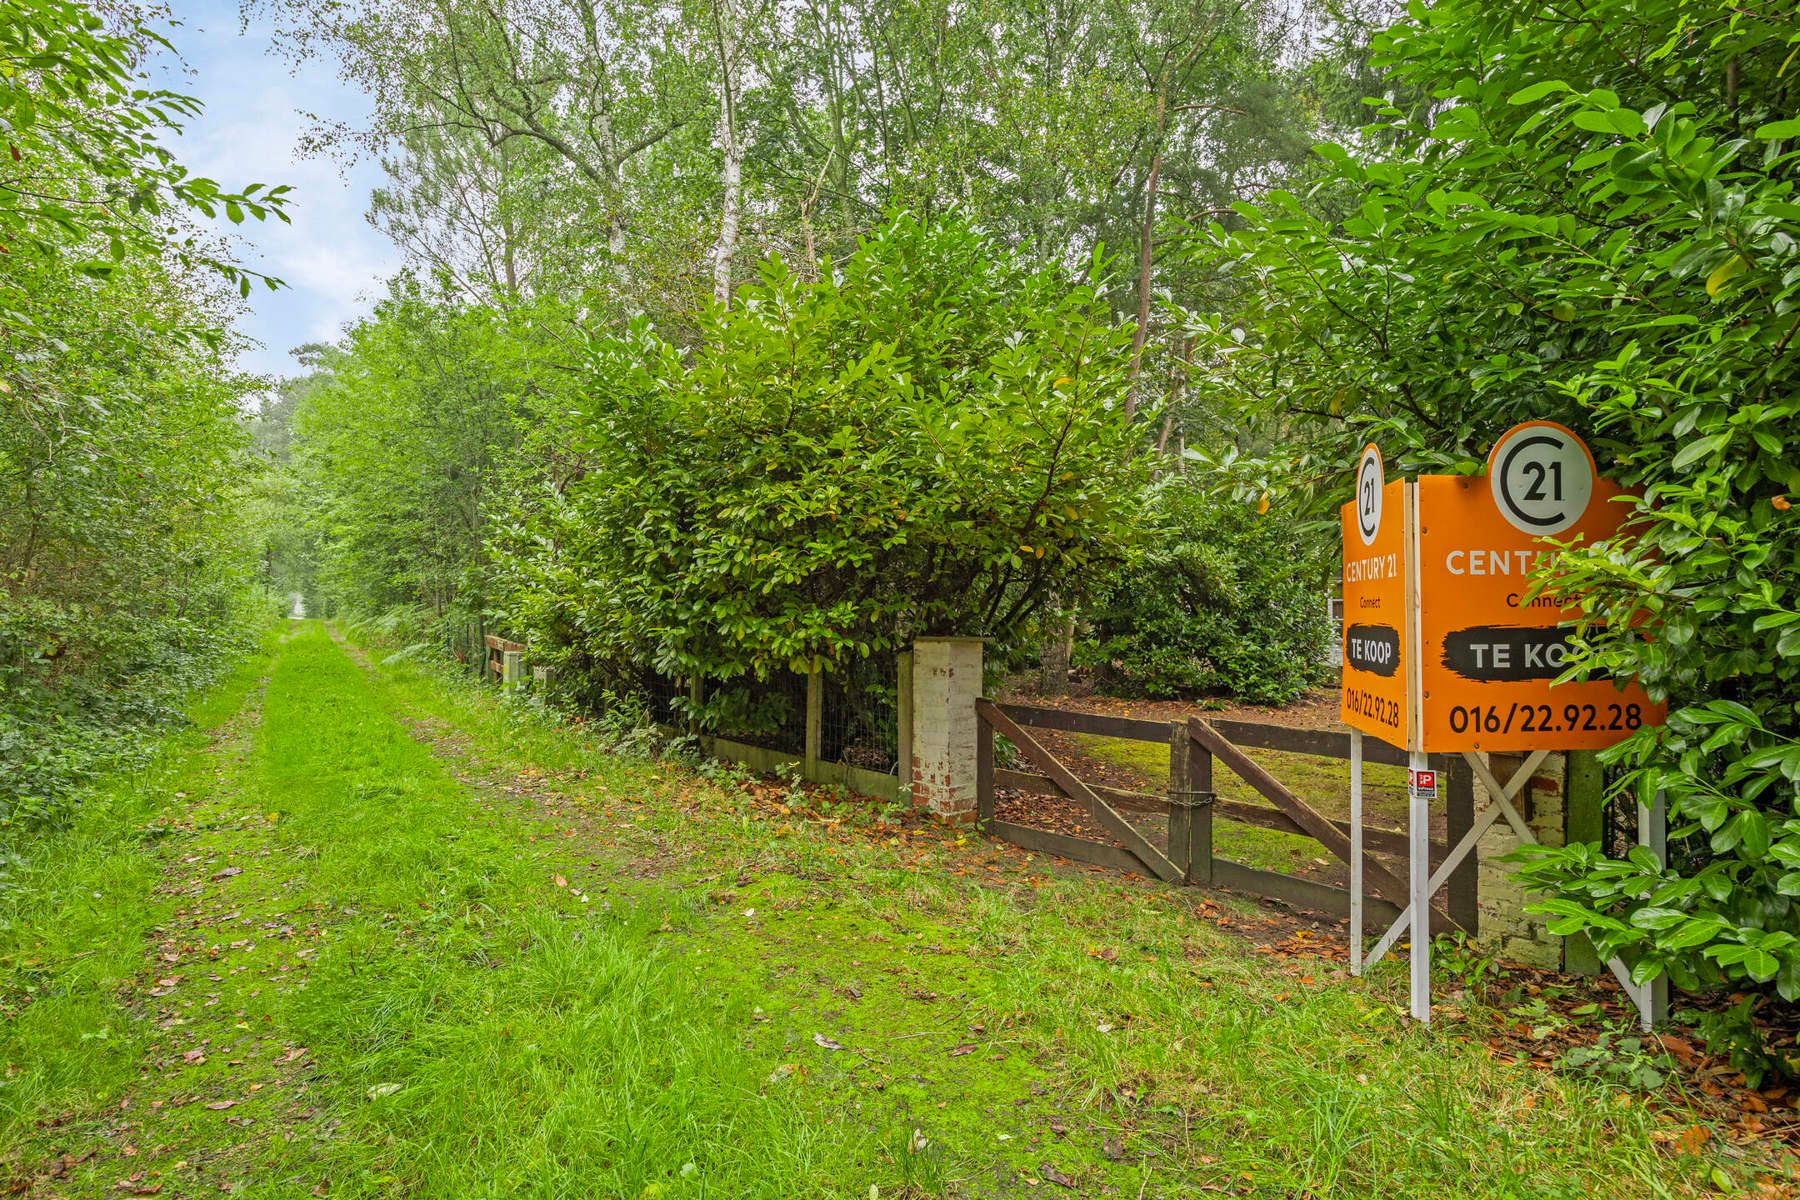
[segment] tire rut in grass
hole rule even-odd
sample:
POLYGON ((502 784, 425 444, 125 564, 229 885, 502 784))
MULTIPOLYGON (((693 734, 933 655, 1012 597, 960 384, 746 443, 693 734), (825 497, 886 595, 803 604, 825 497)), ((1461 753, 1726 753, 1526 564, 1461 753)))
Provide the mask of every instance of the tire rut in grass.
MULTIPOLYGON (((680 858, 668 840, 629 817, 642 800, 633 797, 589 795, 585 785, 588 773, 582 769, 554 774, 481 754, 473 736, 434 714, 388 706, 393 719, 487 810, 549 823, 551 836, 569 841, 572 846, 604 850, 612 868, 641 880, 662 877, 677 866, 680 858)), ((332 628, 331 636, 372 683, 380 684, 382 672, 367 653, 332 628)), ((683 804, 692 789, 684 789, 678 800, 683 804)))
POLYGON ((156 859, 157 878, 140 904, 150 921, 143 931, 143 968, 116 988, 123 1036, 143 1042, 135 1061, 137 1080, 99 1109, 64 1112, 45 1124, 38 1142, 49 1153, 15 1177, 56 1194, 163 1195, 194 1188, 225 1189, 241 1181, 241 1165, 272 1139, 292 1139, 306 1118, 308 1053, 249 1020, 247 1010, 222 1008, 226 982, 251 971, 270 971, 265 986, 280 991, 305 974, 306 940, 318 931, 303 913, 283 913, 245 900, 243 884, 271 854, 260 829, 278 818, 260 813, 245 794, 268 678, 256 680, 240 707, 189 755, 174 777, 179 782, 135 839, 156 859), (195 1138, 200 1123, 225 1137, 195 1138))

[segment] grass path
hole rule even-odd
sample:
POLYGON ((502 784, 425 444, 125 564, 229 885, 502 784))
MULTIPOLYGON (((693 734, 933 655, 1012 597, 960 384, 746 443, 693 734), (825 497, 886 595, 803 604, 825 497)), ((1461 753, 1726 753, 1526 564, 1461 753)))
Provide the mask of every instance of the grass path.
POLYGON ((1701 1195, 1717 1162, 1658 1150, 1661 1119, 1626 1094, 1494 1062, 1452 1021, 1423 1033, 1396 1017, 1397 976, 1348 982, 1327 962, 1259 954, 1216 919, 1204 897, 1125 879, 1056 871, 1009 850, 939 831, 802 819, 676 767, 601 753, 584 737, 406 662, 359 666, 315 624, 271 642, 195 714, 202 731, 174 740, 157 768, 116 783, 69 833, 30 848, 31 865, 0 903, 0 1159, 14 1193, 41 1196, 793 1197, 1002 1196, 1535 1197, 1701 1195))

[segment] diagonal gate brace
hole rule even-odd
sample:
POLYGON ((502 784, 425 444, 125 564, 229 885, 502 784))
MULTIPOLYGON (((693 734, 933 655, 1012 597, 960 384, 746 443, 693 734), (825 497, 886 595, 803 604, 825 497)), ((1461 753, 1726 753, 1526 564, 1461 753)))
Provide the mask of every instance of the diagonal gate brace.
MULTIPOLYGON (((1190 734, 1328 851, 1346 863, 1353 861, 1349 837, 1331 821, 1294 794, 1240 748, 1225 738, 1205 720, 1195 717, 1189 719, 1190 734)), ((1370 887, 1383 898, 1404 909, 1407 904, 1408 890, 1406 883, 1366 855, 1361 869, 1370 887)), ((1452 928, 1462 927, 1442 909, 1435 914, 1452 928)))
POLYGON ((1096 794, 995 704, 985 698, 977 701, 977 710, 990 726, 1011 741, 1044 775, 1048 777, 1069 797, 1084 804, 1095 821, 1124 844, 1131 853, 1162 881, 1181 884, 1184 880, 1184 871, 1153 845, 1121 815, 1096 794))

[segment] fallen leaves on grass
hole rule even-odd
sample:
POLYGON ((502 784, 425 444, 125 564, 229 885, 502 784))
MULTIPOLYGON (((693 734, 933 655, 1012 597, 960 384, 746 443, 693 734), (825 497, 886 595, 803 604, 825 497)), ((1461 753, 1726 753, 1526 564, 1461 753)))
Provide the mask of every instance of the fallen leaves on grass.
POLYGON ((1652 1134, 1652 1138, 1679 1153, 1691 1155, 1700 1153, 1713 1136, 1710 1128, 1704 1125, 1695 1124, 1679 1129, 1656 1130, 1652 1134))

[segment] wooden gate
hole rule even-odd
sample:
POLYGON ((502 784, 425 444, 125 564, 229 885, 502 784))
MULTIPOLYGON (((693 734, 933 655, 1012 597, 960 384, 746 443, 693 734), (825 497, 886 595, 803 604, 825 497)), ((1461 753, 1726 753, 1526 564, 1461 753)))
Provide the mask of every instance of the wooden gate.
MULTIPOLYGON (((1152 876, 1173 883, 1224 887, 1342 916, 1349 912, 1349 892, 1330 884, 1240 864, 1213 854, 1213 821, 1226 820, 1306 836, 1346 864, 1350 855, 1348 823, 1328 818, 1299 797, 1244 751, 1256 747, 1347 760, 1351 753, 1348 733, 1233 721, 1210 721, 1197 717, 1170 723, 983 700, 977 702, 980 729, 977 743, 978 817, 987 833, 1027 849, 1152 876), (1164 796, 1085 783, 1030 733, 1033 728, 1168 744, 1170 786, 1164 796), (1083 806, 1092 821, 1116 840, 1111 844, 995 817, 995 790, 1063 796, 1083 806), (1212 782, 1217 764, 1228 768, 1274 807, 1218 799, 1212 782), (1123 813, 1166 813, 1168 833, 1166 849, 1157 847, 1123 813), (994 755, 994 736, 1005 737, 1035 772, 997 768, 994 755)), ((1403 832, 1364 828, 1364 872, 1371 914, 1392 920, 1408 901, 1405 881, 1375 857, 1385 853, 1404 859, 1408 842, 1403 832)), ((1475 931, 1476 919, 1474 867, 1469 863, 1454 873, 1445 890, 1447 908, 1434 909, 1433 929, 1475 931)), ((1447 772, 1448 844, 1457 842, 1473 821, 1473 781, 1465 767, 1447 772)), ((1405 754, 1373 739, 1364 739, 1365 761, 1405 766, 1405 754)), ((1435 841, 1430 849, 1434 861, 1443 861, 1448 845, 1435 841)))

